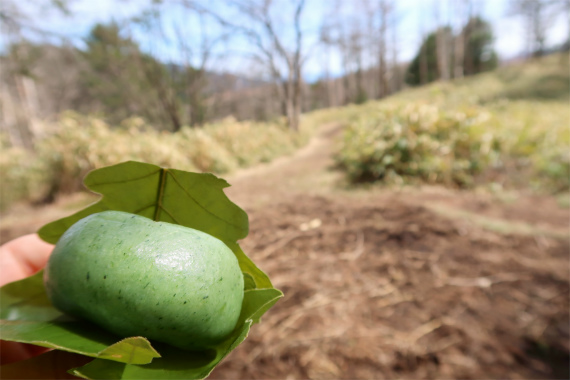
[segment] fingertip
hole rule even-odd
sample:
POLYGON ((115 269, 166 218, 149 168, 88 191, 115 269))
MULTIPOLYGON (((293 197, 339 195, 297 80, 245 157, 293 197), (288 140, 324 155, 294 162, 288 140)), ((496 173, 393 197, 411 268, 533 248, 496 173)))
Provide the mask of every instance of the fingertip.
POLYGON ((41 269, 45 266, 50 256, 54 246, 41 240, 37 234, 28 234, 6 243, 0 247, 0 261, 2 264, 0 267, 0 283, 3 284, 21 279, 32 275, 41 269))

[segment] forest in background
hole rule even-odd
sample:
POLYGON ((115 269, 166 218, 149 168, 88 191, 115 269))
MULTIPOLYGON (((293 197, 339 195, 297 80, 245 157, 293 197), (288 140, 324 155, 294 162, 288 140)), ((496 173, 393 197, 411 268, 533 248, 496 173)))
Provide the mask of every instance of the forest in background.
MULTIPOLYGON (((303 39, 302 15, 307 2, 298 0, 278 20, 290 20, 291 31, 275 20, 276 1, 228 1, 223 3, 242 16, 237 21, 199 1, 154 1, 137 17, 93 26, 78 47, 63 39, 44 41, 26 37, 36 31, 16 1, 3 2, 0 11, 7 43, 0 59, 0 169, 2 173, 0 210, 20 200, 43 203, 53 201, 60 194, 80 190, 82 177, 91 169, 131 159, 184 169, 225 173, 288 154, 306 143, 319 125, 332 122, 347 125, 346 139, 337 159, 353 182, 422 180, 463 187, 473 186, 487 167, 519 174, 527 170, 533 179, 550 185, 533 187, 556 193, 568 188, 570 160, 565 151, 569 140, 562 130, 568 107, 559 102, 568 96, 567 52, 557 58, 535 61, 557 50, 568 50, 568 43, 553 48, 546 45, 547 21, 570 12, 570 2, 511 0, 508 10, 526 22, 528 66, 506 65, 493 75, 465 82, 469 77, 493 70, 499 65, 492 25, 477 12, 476 1, 453 2, 454 23, 443 23, 439 8, 443 2, 430 3, 438 27, 429 31, 420 23, 421 44, 409 63, 399 61, 397 2, 387 0, 338 3, 320 25, 313 49, 322 49, 322 76, 312 81, 303 76, 304 65, 312 52, 303 39), (237 36, 250 48, 251 72, 232 72, 216 65, 219 44, 230 43, 237 36), (164 14, 173 9, 199 21, 196 25, 201 31, 193 41, 181 24, 165 25, 164 14), (156 43, 176 42, 176 49, 186 60, 166 61, 158 49, 149 49, 140 33, 156 43), (376 102, 401 91, 437 81, 442 87, 423 87, 418 91, 406 91, 384 104, 376 102), (328 61, 336 53, 341 59, 342 73, 333 76, 328 61), (536 118, 533 113, 553 115, 546 120, 536 118), (443 99, 436 88, 447 89, 443 99), (421 114, 425 123, 411 120, 421 114), (176 33, 167 37, 165 27, 176 33), (513 141, 512 134, 521 134, 519 140, 513 141)), ((67 2, 45 0, 54 12, 68 12, 67 2)), ((222 64, 232 54, 222 49, 222 64)), ((527 183, 526 175, 517 181, 527 183)))
MULTIPOLYGON (((1 129, 11 145, 32 148, 35 135, 42 135, 42 121, 55 120, 62 112, 70 110, 87 115, 94 115, 115 126, 130 117, 141 117, 156 130, 176 132, 184 126, 195 127, 230 116, 240 120, 270 121, 283 116, 290 129, 297 130, 302 112, 383 98, 406 87, 424 84, 437 80, 457 79, 493 69, 498 65, 497 53, 493 49, 494 36, 491 24, 480 15, 481 2, 469 0, 448 3, 451 13, 445 21, 440 11, 445 2, 422 3, 430 12, 414 31, 402 30, 398 25, 403 16, 396 1, 386 0, 331 3, 317 29, 311 44, 307 43, 308 26, 303 23, 308 2, 299 0, 286 7, 281 2, 229 0, 220 2, 182 1, 153 1, 135 17, 94 25, 79 47, 60 37, 42 40, 21 3, 8 0, 0 8, 3 27, 4 47, 0 60, 1 102, 1 129), (420 33, 421 43, 413 60, 407 64, 399 59, 401 33, 420 33), (304 65, 316 51, 320 52, 321 76, 310 80, 304 77, 304 65), (247 56, 249 70, 238 73, 225 65, 233 54, 247 56), (173 11, 195 24, 192 29, 166 19, 173 11), (329 60, 333 55, 340 57, 342 72, 332 74, 329 60), (164 51, 166 45, 175 46, 177 60, 170 59, 164 51), (231 45, 244 46, 245 53, 231 51, 231 45), (436 27, 430 31, 426 27, 429 18, 436 27)), ((548 1, 511 0, 508 7, 509 14, 519 17, 527 30, 527 54, 538 56, 546 53, 545 37, 553 17, 567 17, 570 7, 568 0, 548 1)), ((70 5, 67 1, 46 0, 43 5, 55 12, 69 13, 70 5)), ((569 48, 567 43, 558 49, 569 48)))

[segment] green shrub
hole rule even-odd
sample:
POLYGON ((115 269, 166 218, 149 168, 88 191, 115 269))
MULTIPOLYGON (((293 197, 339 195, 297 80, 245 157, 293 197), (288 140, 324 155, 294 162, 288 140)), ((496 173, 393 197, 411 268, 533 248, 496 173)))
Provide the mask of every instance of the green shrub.
POLYGON ((30 152, 22 148, 12 147, 2 147, 0 154, 0 211, 6 208, 12 203, 21 199, 27 199, 31 201, 36 201, 45 193, 49 175, 45 163, 35 159, 30 159, 30 152))
POLYGON ((385 180, 401 182, 407 180, 420 179, 427 182, 463 186, 472 184, 474 175, 480 172, 494 156, 497 143, 493 135, 485 131, 478 124, 488 116, 478 111, 454 112, 445 111, 433 106, 412 104, 403 106, 399 105, 380 105, 374 115, 366 114, 359 118, 348 126, 344 134, 340 151, 336 158, 339 166, 345 170, 353 182, 385 180))
POLYGON ((570 190, 570 140, 568 96, 568 80, 563 84, 558 83, 564 78, 568 79, 567 60, 557 54, 517 65, 506 66, 496 71, 458 80, 435 83, 399 93, 387 99, 315 113, 319 120, 340 122, 348 127, 337 160, 352 181, 396 180, 436 182, 466 186, 484 181, 498 182, 503 186, 530 187, 540 191, 557 192, 570 190), (421 118, 419 125, 415 115, 421 118))
POLYGON ((398 96, 383 102, 375 102, 335 111, 337 119, 347 125, 340 150, 336 157, 338 165, 345 170, 351 182, 395 181, 439 183, 464 187, 488 180, 498 181, 504 185, 530 186, 541 191, 558 192, 570 189, 570 131, 567 126, 570 115, 570 110, 564 102, 542 102, 519 100, 512 101, 504 99, 483 106, 465 99, 462 104, 457 94, 449 103, 445 94, 441 99, 434 98, 430 105, 408 96, 398 96))

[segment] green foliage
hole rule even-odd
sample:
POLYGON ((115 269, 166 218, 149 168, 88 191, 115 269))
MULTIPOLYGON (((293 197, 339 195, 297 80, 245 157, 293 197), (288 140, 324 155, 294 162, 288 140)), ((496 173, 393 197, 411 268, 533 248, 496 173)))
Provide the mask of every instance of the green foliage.
POLYGON ((479 17, 475 17, 470 19, 464 28, 462 34, 466 36, 465 41, 466 42, 463 66, 465 75, 472 75, 491 70, 497 67, 498 63, 498 58, 496 52, 492 49, 493 37, 493 33, 491 25, 487 22, 479 17))
POLYGON ((356 95, 354 102, 356 104, 361 104, 365 103, 368 99, 368 95, 366 91, 362 88, 359 88, 356 95))
MULTIPOLYGON (((135 342, 122 340, 99 329, 88 322, 63 318, 60 312, 50 305, 41 281, 41 274, 5 286, 0 289, 2 305, 2 320, 0 327, 3 339, 36 344, 94 357, 94 361, 80 368, 73 369, 71 373, 86 378, 127 379, 139 379, 144 378, 163 379, 174 378, 201 379, 207 376, 222 359, 246 338, 252 324, 259 322, 260 317, 282 296, 281 292, 273 287, 267 276, 245 255, 236 240, 245 237, 248 231, 247 215, 226 197, 222 190, 229 185, 223 180, 209 174, 190 173, 173 169, 164 169, 157 166, 138 162, 127 162, 91 172, 85 179, 85 186, 104 195, 99 202, 71 216, 49 224, 40 230, 40 236, 50 242, 54 242, 76 221, 90 214, 105 210, 123 211, 149 216, 153 219, 179 224, 206 232, 222 240, 236 255, 245 278, 247 278, 241 314, 234 332, 214 349, 202 352, 185 351, 154 342, 146 347, 142 337, 135 342), (145 362, 152 360, 150 364, 133 362, 133 356, 145 362), (121 356, 121 352, 134 352, 138 355, 121 356), (83 352, 76 349, 78 341, 82 342, 83 352), (160 357, 149 351, 156 349, 160 357), (101 352, 113 353, 102 357, 101 352), (124 344, 135 344, 132 348, 124 344)), ((27 360, 28 368, 40 366, 43 362, 41 357, 27 360)))
POLYGON ((337 157, 337 162, 346 172, 353 182, 384 180, 397 181, 413 178, 428 182, 464 186, 471 185, 474 176, 488 163, 489 158, 495 155, 496 141, 491 134, 482 133, 480 121, 485 119, 485 115, 471 110, 451 112, 432 106, 417 104, 403 106, 392 106, 378 107, 377 112, 358 118, 347 127, 340 152, 337 157))
MULTIPOLYGON (((449 27, 444 27, 429 34, 423 42, 407 70, 406 79, 407 84, 416 85, 422 84, 422 60, 425 60, 426 68, 426 76, 423 80, 427 83, 437 80, 440 76, 438 65, 437 42, 437 34, 440 33, 444 34, 446 40, 451 41, 455 38, 464 38, 464 45, 463 64, 464 75, 468 76, 491 70, 497 67, 498 61, 497 55, 492 48, 493 36, 491 25, 484 20, 478 17, 472 17, 463 28, 461 35, 457 36, 453 35, 449 27)), ((450 65, 449 70, 452 75, 454 63, 456 59, 455 52, 451 50, 449 58, 450 65)))
POLYGON ((11 74, 34 78, 33 69, 41 58, 41 46, 25 41, 20 43, 9 45, 6 56, 9 57, 11 62, 6 62, 5 66, 11 74))
POLYGON ((426 76, 423 80, 427 83, 437 80, 439 76, 438 73, 436 40, 436 32, 431 32, 423 42, 418 52, 410 64, 410 65, 406 74, 406 83, 413 85, 417 85, 422 84, 422 73, 421 75, 422 65, 422 59, 425 59, 426 69, 426 76))
POLYGON ((568 69, 568 56, 563 54, 556 54, 538 59, 534 59, 523 65, 514 65, 497 69, 497 76, 504 88, 493 98, 506 98, 514 100, 540 100, 544 101, 553 100, 567 100, 570 96, 570 72, 568 69))
POLYGON ((22 199, 34 200, 43 195, 47 190, 46 184, 50 181, 46 163, 42 161, 34 159, 30 159, 30 152, 23 148, 4 145, 0 150, 0 171, 1 175, 0 188, 0 210, 5 209, 13 203, 22 199))
POLYGON ((403 92, 382 102, 370 102, 361 106, 353 106, 326 112, 320 111, 313 116, 323 122, 340 121, 348 125, 337 160, 352 181, 424 181, 469 186, 488 181, 498 181, 502 186, 529 187, 540 191, 555 192, 567 191, 570 187, 570 133, 568 126, 570 111, 567 102, 568 94, 557 93, 558 86, 546 86, 543 90, 548 96, 537 96, 535 84, 540 78, 554 76, 564 78, 568 86, 567 66, 563 65, 558 54, 528 63, 501 68, 495 72, 482 74, 459 81, 439 83, 403 92))
POLYGON ((104 113, 111 122, 118 122, 132 115, 140 115, 154 122, 164 122, 153 103, 154 90, 146 79, 145 74, 141 67, 147 67, 151 70, 158 70, 157 63, 150 57, 142 54, 137 43, 130 38, 122 36, 119 26, 115 23, 108 25, 96 24, 86 39, 87 48, 81 54, 86 64, 82 72, 80 88, 85 91, 86 98, 79 106, 81 111, 92 112, 94 108, 104 113))
POLYGON ((78 105, 79 110, 89 114, 95 110, 103 113, 110 123, 118 123, 122 120, 133 115, 141 116, 153 124, 163 126, 172 131, 177 131, 184 125, 198 125, 203 123, 206 117, 205 100, 201 90, 205 83, 204 71, 190 66, 182 66, 160 62, 152 56, 141 51, 138 44, 131 38, 125 37, 117 24, 113 23, 108 25, 96 24, 86 39, 87 48, 81 53, 85 63, 80 86, 87 98, 78 105))

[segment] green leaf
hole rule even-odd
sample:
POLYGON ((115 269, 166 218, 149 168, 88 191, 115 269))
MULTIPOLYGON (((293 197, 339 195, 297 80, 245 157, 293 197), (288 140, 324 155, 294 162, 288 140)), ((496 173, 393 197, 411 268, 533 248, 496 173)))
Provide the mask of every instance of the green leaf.
POLYGON ((242 251, 236 241, 248 235, 248 217, 244 211, 228 199, 223 190, 230 185, 226 181, 208 173, 194 173, 173 169, 161 168, 155 165, 132 161, 126 162, 92 171, 84 178, 84 183, 87 188, 103 196, 98 202, 70 216, 48 224, 40 229, 38 235, 47 242, 55 244, 64 232, 77 221, 91 214, 108 210, 123 211, 147 217, 156 221, 162 221, 181 225, 205 232, 223 241, 235 254, 244 273, 248 273, 254 280, 257 288, 272 288, 270 280, 242 251))
POLYGON ((25 321, 23 320, 48 321, 63 317, 63 314, 58 310, 54 308, 48 298, 43 285, 43 270, 34 275, 25 279, 7 284, 0 289, 0 319, 25 321))
POLYGON ((0 318, 0 337, 4 340, 33 344, 44 347, 57 349, 92 357, 113 360, 128 363, 145 364, 151 362, 154 357, 161 357, 144 337, 135 337, 122 339, 89 322, 76 320, 63 314, 52 306, 48 298, 43 285, 43 270, 36 274, 25 279, 8 284, 0 289, 0 318))
POLYGON ((89 356, 97 358, 86 365, 69 372, 85 378, 124 379, 171 379, 176 378, 201 379, 207 376, 221 360, 246 338, 252 324, 259 322, 260 318, 283 294, 273 287, 268 277, 243 252, 236 242, 248 234, 247 214, 227 198, 222 189, 228 186, 227 182, 210 174, 190 173, 173 169, 164 169, 154 165, 131 161, 93 171, 86 176, 84 183, 90 189, 103 195, 100 201, 77 213, 49 224, 40 229, 39 234, 45 241, 55 243, 64 232, 77 221, 90 214, 107 210, 116 210, 138 214, 155 220, 178 224, 203 231, 220 239, 235 253, 244 276, 244 299, 238 323, 233 333, 223 342, 213 349, 203 352, 184 351, 158 342, 149 343, 144 337, 132 337, 123 340, 88 322, 70 319, 51 306, 43 288, 42 273, 0 288, 1 312, 0 332, 3 339, 34 344, 89 356))
POLYGON ((254 324, 260 322, 261 316, 273 306, 279 299, 283 297, 283 293, 276 289, 257 289, 253 290, 249 290, 245 292, 245 296, 254 297, 258 300, 256 303, 250 302, 252 303, 245 304, 242 308, 242 314, 246 315, 248 319, 252 320, 254 324))
POLYGON ((243 274, 244 280, 244 291, 254 289, 256 288, 256 285, 254 280, 252 276, 246 273, 243 274))
POLYGON ((248 281, 250 277, 253 281, 253 284, 249 283, 248 287, 253 285, 257 288, 273 288, 268 276, 257 267, 245 254, 237 243, 230 243, 226 242, 226 244, 234 253, 238 259, 241 271, 249 276, 248 281))
POLYGON ((191 353, 171 347, 160 348, 164 357, 148 365, 131 365, 97 359, 84 366, 70 371, 73 375, 87 379, 185 379, 189 380, 206 378, 220 361, 241 343, 246 337, 253 322, 249 319, 236 334, 232 336, 232 340, 225 341, 217 350, 195 353, 191 353))
POLYGON ((74 369, 71 373, 77 376, 90 379, 202 379, 208 376, 218 363, 224 358, 246 338, 252 324, 259 320, 259 316, 280 299, 284 295, 277 289, 257 289, 246 291, 244 295, 244 304, 238 325, 230 337, 213 350, 206 352, 197 353, 180 350, 173 347, 157 345, 163 357, 155 360, 149 365, 131 365, 97 359, 81 368, 74 369))
POLYGON ((98 358, 112 360, 124 363, 135 364, 146 364, 151 362, 155 358, 160 357, 160 354, 151 346, 149 341, 142 337, 129 337, 131 338, 126 338, 106 348, 98 353, 98 358))

